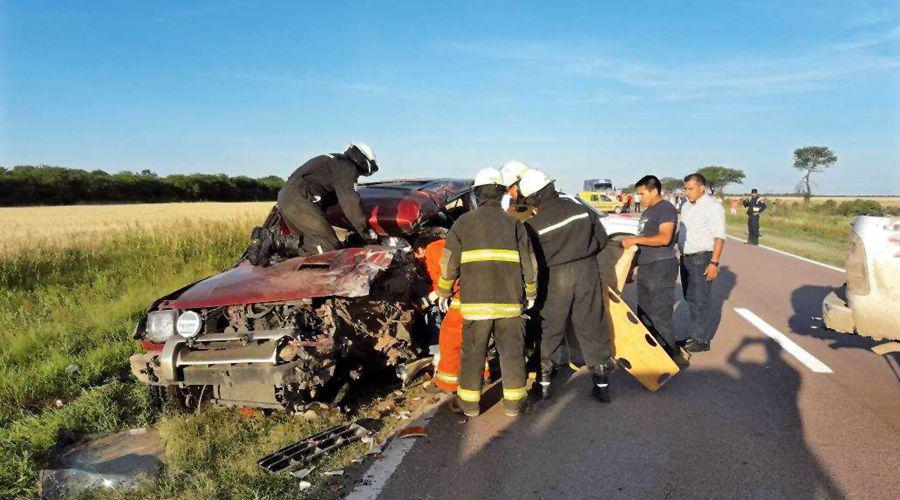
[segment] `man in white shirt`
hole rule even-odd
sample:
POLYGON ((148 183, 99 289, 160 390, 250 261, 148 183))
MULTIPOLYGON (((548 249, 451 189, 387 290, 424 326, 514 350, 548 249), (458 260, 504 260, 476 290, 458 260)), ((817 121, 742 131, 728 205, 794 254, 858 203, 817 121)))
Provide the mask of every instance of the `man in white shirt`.
POLYGON ((700 352, 709 350, 711 339, 715 333, 711 328, 710 321, 712 317, 711 303, 712 283, 717 278, 719 262, 724 245, 725 234, 725 216, 723 206, 716 202, 711 195, 706 194, 706 181, 703 175, 696 172, 684 177, 684 191, 686 199, 681 207, 678 237, 678 246, 681 254, 680 271, 682 285, 685 299, 688 305, 690 321, 686 334, 680 343, 688 352, 700 352))

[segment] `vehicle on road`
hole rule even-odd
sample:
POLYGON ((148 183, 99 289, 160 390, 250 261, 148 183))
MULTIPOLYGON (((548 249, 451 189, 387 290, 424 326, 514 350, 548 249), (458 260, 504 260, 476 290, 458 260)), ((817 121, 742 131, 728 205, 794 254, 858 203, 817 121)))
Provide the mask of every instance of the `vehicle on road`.
POLYGON ((618 214, 623 212, 624 208, 624 203, 607 194, 591 191, 583 191, 579 193, 579 198, 595 208, 599 211, 608 213, 610 212, 618 214))
MULTIPOLYGON (((383 238, 380 245, 366 245, 355 237, 350 224, 337 209, 326 215, 343 240, 344 248, 318 255, 277 259, 266 267, 250 265, 245 253, 231 269, 183 287, 154 301, 136 326, 134 335, 145 351, 130 358, 133 375, 149 387, 154 404, 193 407, 202 402, 301 412, 317 401, 335 405, 344 399, 353 383, 375 373, 394 373, 401 380, 428 363, 429 330, 423 327, 425 308, 422 303, 430 288, 426 276, 410 255, 410 241, 430 228, 451 226, 454 220, 475 206, 470 179, 430 179, 389 181, 361 184, 358 190, 371 227, 383 238)), ((637 221, 600 214, 609 235, 636 233, 637 221)), ((286 231, 276 208, 263 225, 286 231)))
POLYGON ((845 269, 846 273, 846 283, 829 294, 823 301, 822 316, 827 327, 838 332, 853 333, 878 339, 889 339, 900 340, 900 265, 900 218, 859 216, 852 221, 845 269))

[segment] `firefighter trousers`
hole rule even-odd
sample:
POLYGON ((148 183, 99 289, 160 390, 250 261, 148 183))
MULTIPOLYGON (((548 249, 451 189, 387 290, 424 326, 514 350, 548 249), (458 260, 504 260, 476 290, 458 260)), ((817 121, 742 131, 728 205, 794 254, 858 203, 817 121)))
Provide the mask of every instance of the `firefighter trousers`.
POLYGON ((459 309, 451 306, 441 323, 439 337, 439 346, 440 358, 434 380, 435 385, 442 390, 448 392, 456 392, 460 366, 463 330, 463 320, 459 309))
POLYGON ((298 193, 281 190, 278 195, 278 206, 285 223, 294 235, 301 238, 301 247, 308 256, 338 249, 340 244, 333 227, 327 221, 321 208, 298 193))
POLYGON ((461 400, 471 403, 480 402, 483 379, 483 369, 489 341, 492 334, 499 354, 502 375, 503 397, 504 406, 510 409, 519 409, 527 396, 524 350, 524 317, 479 320, 463 320, 463 329, 459 383, 457 394, 461 400))
POLYGON ((608 330, 603 328, 603 294, 596 258, 593 257, 550 267, 548 272, 546 294, 540 310, 541 330, 541 360, 542 370, 549 371, 554 367, 554 355, 560 348, 565 338, 567 329, 570 322, 583 354, 585 364, 592 368, 607 364, 610 359, 609 337, 608 330))

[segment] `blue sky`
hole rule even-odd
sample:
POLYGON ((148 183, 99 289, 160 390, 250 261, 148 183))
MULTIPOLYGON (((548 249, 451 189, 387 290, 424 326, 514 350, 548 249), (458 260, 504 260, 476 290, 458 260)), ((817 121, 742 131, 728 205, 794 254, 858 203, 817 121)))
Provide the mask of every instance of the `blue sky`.
POLYGON ((476 169, 516 158, 547 171, 568 191, 577 188, 585 177, 610 177, 620 186, 644 175, 680 176, 707 164, 743 168, 749 180, 732 190, 793 191, 799 176, 790 166, 794 147, 827 144, 839 155, 839 164, 817 178, 819 192, 837 194, 900 194, 900 3, 867 1, 625 2, 389 2, 308 4, 219 0, 215 2, 0 2, 0 165, 49 164, 110 171, 151 169, 160 173, 205 172, 285 176, 314 154, 341 150, 350 139, 374 145, 382 170, 377 177, 472 176, 476 169))

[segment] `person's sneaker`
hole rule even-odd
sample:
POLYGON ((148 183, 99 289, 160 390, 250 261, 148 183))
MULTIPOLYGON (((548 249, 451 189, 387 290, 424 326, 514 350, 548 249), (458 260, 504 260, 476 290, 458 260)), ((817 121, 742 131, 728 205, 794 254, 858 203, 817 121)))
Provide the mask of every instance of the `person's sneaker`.
POLYGON ((607 375, 602 376, 592 375, 592 396, 599 401, 605 403, 611 403, 611 393, 609 387, 609 376, 607 375))
POLYGON ((548 399, 552 396, 551 387, 551 380, 554 375, 553 371, 542 371, 538 383, 540 390, 539 395, 541 399, 548 399))
POLYGON ((479 402, 470 402, 464 401, 456 397, 450 402, 449 409, 451 412, 464 415, 468 417, 477 417, 480 413, 479 402))
POLYGON ((684 350, 692 353, 703 352, 707 351, 711 348, 709 344, 701 340, 693 338, 690 338, 685 341, 684 350))

